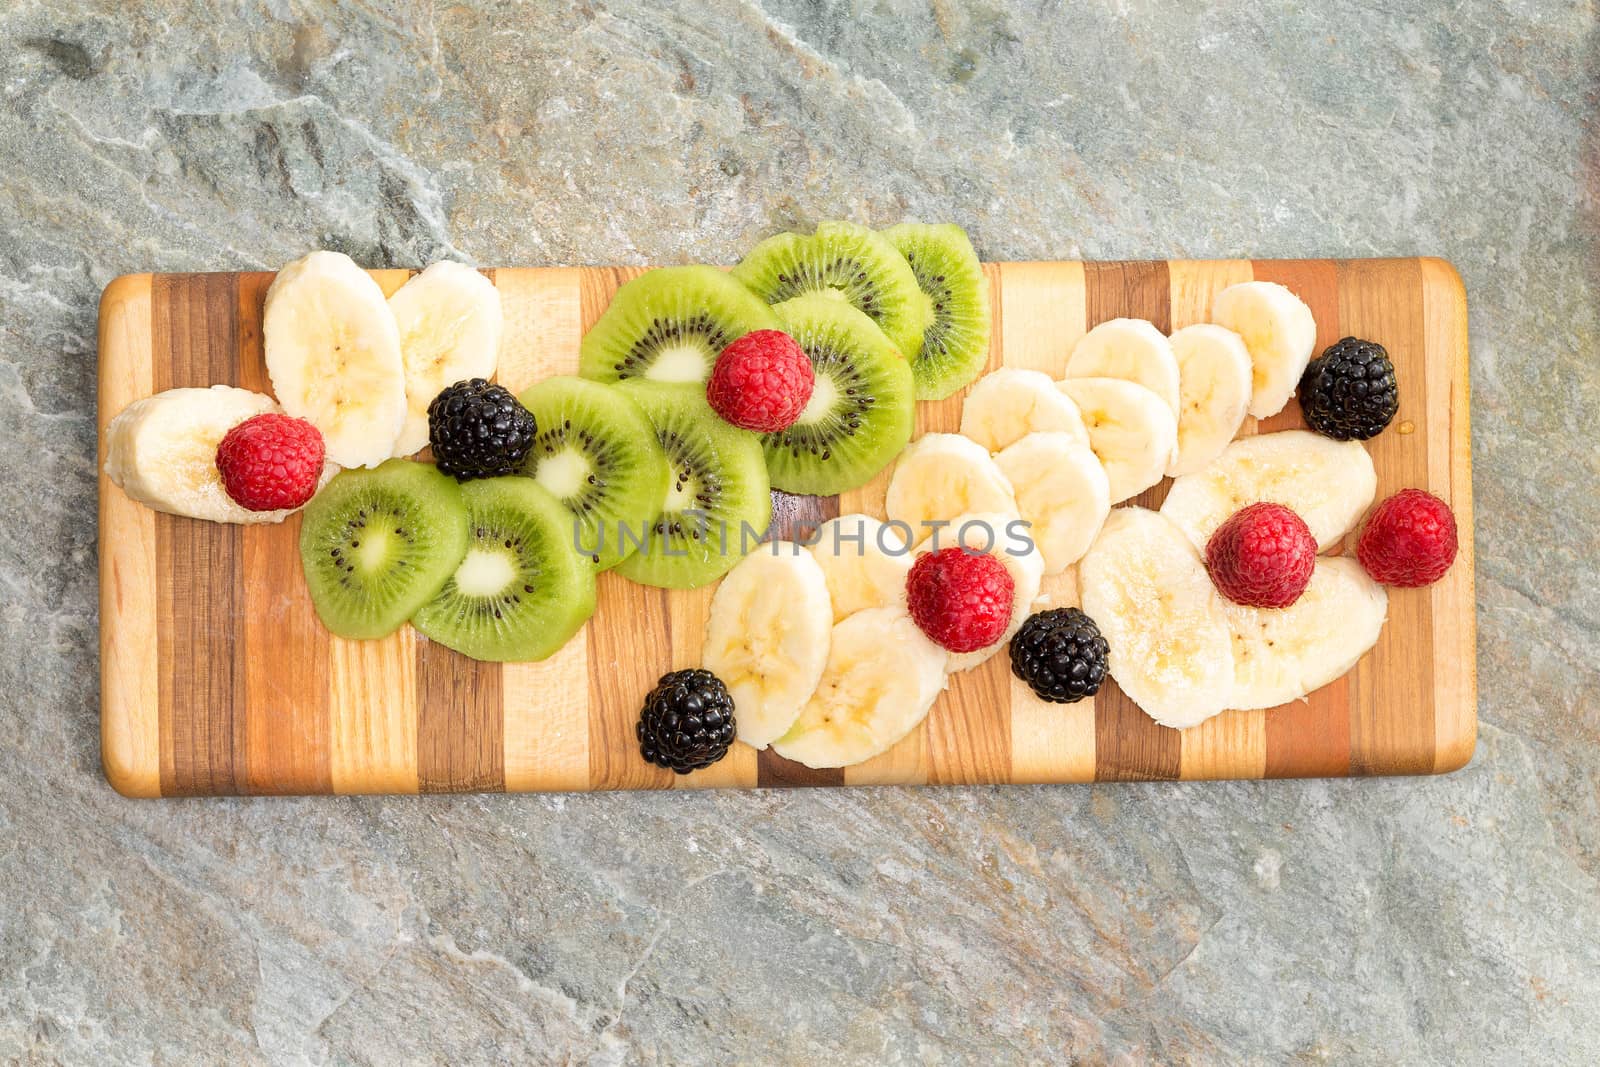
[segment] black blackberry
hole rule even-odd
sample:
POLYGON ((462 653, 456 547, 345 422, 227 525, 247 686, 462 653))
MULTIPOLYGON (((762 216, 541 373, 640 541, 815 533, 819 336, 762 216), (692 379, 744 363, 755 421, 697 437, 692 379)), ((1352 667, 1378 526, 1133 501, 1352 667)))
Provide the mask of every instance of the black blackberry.
POLYGON ((1108 644, 1092 619, 1078 608, 1062 608, 1036 613, 1027 620, 1010 642, 1009 650, 1013 672, 1043 700, 1058 703, 1072 703, 1095 694, 1103 683, 1107 670, 1108 644))
POLYGON ((688 669, 665 674, 646 698, 636 728, 641 754, 646 761, 682 774, 709 766, 724 757, 735 737, 736 727, 733 701, 723 682, 708 670, 688 669))
POLYGON ((1398 391, 1394 368, 1383 345, 1347 336, 1328 348, 1320 358, 1311 361, 1299 385, 1299 395, 1303 416, 1313 431, 1337 440, 1364 440, 1374 437, 1390 423, 1398 410, 1398 391))
POLYGON ((429 439, 438 470, 461 481, 516 473, 534 442, 537 427, 534 416, 504 387, 476 378, 455 383, 440 392, 428 406, 429 439))

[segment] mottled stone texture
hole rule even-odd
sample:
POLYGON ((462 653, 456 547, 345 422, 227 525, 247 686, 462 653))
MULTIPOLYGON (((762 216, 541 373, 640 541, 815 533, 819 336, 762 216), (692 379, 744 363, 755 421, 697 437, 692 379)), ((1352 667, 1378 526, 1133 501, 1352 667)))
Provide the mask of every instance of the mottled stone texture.
POLYGON ((0 1062, 151 1063, 590 1062, 594 1063, 1529 1062, 1588 1064, 1600 1057, 1600 670, 1600 547, 1593 3, 1569 0, 1337 1, 729 0, 326 4, 22 0, 0 15, 0 874, 0 1062), (367 265, 416 265, 449 253, 489 264, 728 261, 766 232, 833 215, 880 225, 914 217, 963 221, 988 259, 1440 254, 1459 264, 1471 297, 1482 741, 1469 769, 1440 780, 745 794, 126 803, 98 774, 94 426, 96 296, 122 271, 272 267, 316 245, 345 249, 367 265))

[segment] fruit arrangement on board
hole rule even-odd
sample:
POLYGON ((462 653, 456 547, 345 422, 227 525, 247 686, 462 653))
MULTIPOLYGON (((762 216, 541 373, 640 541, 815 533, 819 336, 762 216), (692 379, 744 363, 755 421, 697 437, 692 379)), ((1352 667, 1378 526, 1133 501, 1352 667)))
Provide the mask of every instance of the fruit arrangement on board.
POLYGON ((1167 334, 1141 319, 1103 321, 1062 353, 1057 374, 1006 368, 979 377, 990 353, 988 284, 968 236, 956 225, 903 224, 883 231, 827 221, 810 234, 782 233, 759 243, 733 270, 693 265, 652 270, 624 285, 582 340, 577 376, 548 377, 516 395, 494 381, 505 324, 498 291, 479 271, 454 262, 433 263, 388 297, 348 256, 319 250, 281 269, 266 295, 262 333, 273 396, 227 387, 173 389, 132 403, 107 425, 106 475, 134 500, 182 517, 229 523, 279 522, 299 511, 301 568, 315 612, 330 631, 348 639, 379 639, 410 623, 423 637, 480 660, 535 661, 557 653, 595 613, 597 574, 682 590, 714 584, 700 666, 667 674, 642 700, 637 730, 640 758, 683 774, 717 762, 736 740, 815 768, 854 765, 885 752, 922 722, 952 675, 1008 649, 1012 671, 1044 701, 1067 704, 1096 694, 1108 676, 1158 724, 1184 729, 1226 709, 1271 708, 1302 697, 1349 670, 1376 642, 1387 614, 1387 587, 1436 582, 1455 558, 1457 529, 1447 504, 1410 488, 1373 507, 1378 477, 1362 441, 1384 431, 1399 409, 1396 373, 1382 345, 1347 337, 1316 358, 1312 312, 1289 288, 1260 281, 1218 293, 1209 321, 1167 334), (891 470, 881 515, 845 514, 794 540, 767 540, 773 490, 831 497, 891 470), (913 435, 916 402, 963 393, 959 432, 913 435), (1279 412, 1297 391, 1308 429, 1238 437, 1246 419, 1279 412), (1047 606, 1043 580, 1076 567, 1080 607, 1047 606), (1172 488, 1158 511, 1125 503, 1170 476, 1172 488), (1359 527, 1354 558, 1329 554, 1359 527))

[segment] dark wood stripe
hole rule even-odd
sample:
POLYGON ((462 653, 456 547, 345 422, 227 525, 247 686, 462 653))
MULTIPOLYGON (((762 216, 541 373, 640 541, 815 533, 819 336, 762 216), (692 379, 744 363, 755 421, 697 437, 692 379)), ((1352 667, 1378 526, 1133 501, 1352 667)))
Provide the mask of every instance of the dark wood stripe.
MULTIPOLYGON (((242 534, 239 527, 156 514, 157 573, 158 725, 161 753, 161 790, 164 795, 237 794, 245 789, 244 674, 237 669, 240 648, 238 620, 242 607, 242 534)), ((152 293, 153 390, 238 383, 236 276, 225 274, 156 275, 152 293)))
POLYGON ((771 749, 767 748, 758 752, 757 767, 757 785, 761 788, 786 788, 840 786, 844 785, 844 773, 843 768, 815 769, 784 759, 771 749))
POLYGON ((772 517, 763 543, 773 541, 797 541, 808 544, 821 525, 839 516, 840 512, 838 496, 821 497, 796 495, 777 490, 771 490, 772 517))
MULTIPOLYGON (((1389 589, 1388 618, 1377 646, 1350 674, 1351 772, 1362 774, 1407 774, 1431 772, 1435 748, 1435 692, 1432 683, 1433 635, 1432 592, 1425 589, 1389 589)), ((1380 499, 1405 487, 1428 487, 1427 444, 1431 433, 1449 433, 1448 426, 1431 427, 1427 418, 1423 278, 1420 264, 1416 259, 1351 261, 1338 264, 1341 332, 1383 343, 1394 363, 1400 390, 1400 407, 1393 427, 1366 443, 1378 473, 1380 499), (1413 432, 1402 435, 1397 428, 1410 421, 1413 432)))
POLYGON ((476 661, 419 635, 417 643, 418 749, 419 789, 426 793, 504 790, 503 706, 500 664, 476 661))
MULTIPOLYGON (((1351 692, 1347 676, 1309 695, 1305 701, 1294 701, 1265 713, 1265 777, 1274 778, 1344 775, 1349 771, 1351 751, 1351 692)), ((1339 276, 1331 261, 1255 261, 1252 265, 1253 279, 1285 285, 1308 304, 1317 325, 1316 354, 1341 337, 1339 276)), ((1258 422, 1257 433, 1305 428, 1297 399, 1291 399, 1282 412, 1258 422)))
POLYGON ((1010 663, 1004 649, 979 667, 949 675, 947 688, 925 721, 928 784, 986 784, 1009 781, 1011 769, 1010 663))
MULTIPOLYGON (((247 727, 246 789, 252 793, 276 794, 331 793, 330 638, 305 593, 298 544, 301 517, 294 515, 282 523, 242 528, 243 609, 238 625, 243 634, 238 646, 245 698, 241 711, 247 727)), ((271 394, 271 385, 265 366, 261 320, 264 296, 274 277, 269 271, 238 275, 238 357, 241 387, 271 394)))
MULTIPOLYGON (((1177 779, 1180 769, 1181 737, 1178 731, 1158 725, 1118 688, 1109 678, 1095 698, 1095 771, 1097 780, 1177 779)), ((1166 262, 1130 263, 1085 263, 1086 328, 1120 317, 1147 319, 1165 334, 1171 329, 1170 279, 1166 262)), ((1167 482, 1133 499, 1132 504, 1154 508, 1159 506, 1167 487, 1167 482)))

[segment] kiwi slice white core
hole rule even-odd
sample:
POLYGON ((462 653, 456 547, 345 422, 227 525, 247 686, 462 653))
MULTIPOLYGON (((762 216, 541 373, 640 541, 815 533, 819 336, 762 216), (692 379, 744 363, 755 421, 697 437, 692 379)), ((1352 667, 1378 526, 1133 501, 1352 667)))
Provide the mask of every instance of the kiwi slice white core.
POLYGON ((708 376, 710 367, 717 355, 701 344, 681 344, 658 349, 644 376, 651 380, 673 383, 692 383, 704 381, 708 376))
POLYGON ((517 577, 517 563, 505 553, 486 550, 479 546, 474 546, 468 552, 454 575, 456 588, 463 595, 473 597, 493 597, 505 591, 517 577))
POLYGON ((539 461, 535 480, 556 496, 564 499, 574 497, 581 491, 593 472, 592 464, 582 452, 572 447, 565 447, 561 451, 543 458, 539 461))

